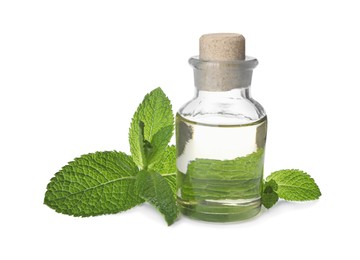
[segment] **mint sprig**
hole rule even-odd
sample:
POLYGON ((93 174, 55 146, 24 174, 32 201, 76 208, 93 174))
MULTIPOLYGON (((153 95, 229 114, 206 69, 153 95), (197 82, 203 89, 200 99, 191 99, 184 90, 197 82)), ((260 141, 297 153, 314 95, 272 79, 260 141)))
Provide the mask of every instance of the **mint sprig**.
POLYGON ((121 152, 112 151, 100 152, 84 155, 70 162, 55 174, 48 185, 45 195, 44 204, 60 213, 83 217, 122 212, 146 201, 155 206, 164 216, 169 225, 173 223, 178 215, 175 197, 176 180, 175 147, 168 144, 173 134, 174 126, 174 120, 171 105, 169 100, 161 89, 157 88, 145 96, 134 115, 130 126, 129 137, 131 156, 121 152))
MULTIPOLYGON (((314 200, 318 199, 322 195, 319 188, 312 177, 305 172, 300 170, 290 169, 288 170, 282 170, 274 172, 267 177, 266 180, 263 191, 263 196, 268 196, 271 186, 271 193, 276 194, 281 198, 285 200, 292 201, 301 201, 314 200)), ((268 207, 269 204, 263 202, 263 205, 269 209, 272 205, 268 207)))
POLYGON ((161 89, 162 88, 157 88, 145 96, 143 102, 138 107, 133 116, 129 131, 129 137, 130 149, 134 162, 138 165, 140 169, 147 169, 149 165, 156 163, 161 157, 172 136, 174 128, 174 119, 170 101, 161 89), (152 148, 150 153, 148 155, 145 151, 149 152, 149 148, 152 148))
MULTIPOLYGON (((131 156, 122 152, 114 151, 97 152, 83 155, 70 162, 59 171, 55 175, 50 181, 45 194, 44 203, 59 213, 85 217, 122 212, 145 202, 149 203, 162 213, 169 226, 175 221, 178 215, 176 200, 176 149, 174 145, 169 145, 174 129, 174 119, 170 101, 161 89, 157 88, 149 93, 138 107, 132 119, 129 131, 129 139, 131 156)), ((262 171, 263 149, 247 156, 223 161, 218 160, 198 159, 189 163, 189 173, 185 176, 179 175, 182 179, 182 193, 190 198, 194 196, 211 196, 215 197, 225 193, 224 199, 231 197, 237 198, 252 194, 253 190, 258 190, 258 179, 254 183, 246 176, 251 172, 259 172, 260 180, 262 171), (216 183, 225 174, 230 180, 228 189, 224 190, 216 183), (244 186, 240 189, 231 188, 231 182, 232 174, 237 182, 240 176, 244 186), (198 194, 192 194, 193 188, 187 190, 187 178, 196 179, 195 186, 198 194), (213 194, 204 192, 202 188, 210 185, 213 189, 213 194)), ((292 201, 301 201, 318 199, 321 195, 320 189, 312 178, 305 172, 298 170, 280 170, 273 173, 263 181, 261 199, 263 207, 270 208, 276 204, 279 198, 292 201)), ((177 149, 182 153, 182 147, 177 149)), ((189 132, 189 138, 193 135, 189 132)))

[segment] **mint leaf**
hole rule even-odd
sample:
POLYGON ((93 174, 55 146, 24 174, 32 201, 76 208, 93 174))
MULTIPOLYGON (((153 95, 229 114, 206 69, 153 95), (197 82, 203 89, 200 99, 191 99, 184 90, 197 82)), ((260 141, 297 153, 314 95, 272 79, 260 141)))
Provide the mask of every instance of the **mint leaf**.
POLYGON ((138 170, 131 157, 121 152, 114 152, 99 152, 83 155, 62 168, 51 180, 47 187, 44 203, 58 212, 70 215, 79 216, 93 216, 112 213, 115 213, 129 209, 143 202, 143 200, 139 197, 135 188, 135 176, 138 170))
POLYGON ((273 180, 268 181, 270 182, 265 182, 263 189, 261 200, 263 206, 268 209, 272 207, 272 206, 276 204, 279 198, 278 193, 277 195, 276 191, 278 187, 277 183, 273 180))
POLYGON ((160 129, 153 137, 151 143, 152 151, 149 155, 147 159, 148 164, 149 168, 151 168, 153 164, 157 163, 162 157, 165 152, 165 150, 173 134, 173 125, 169 126, 167 126, 160 129))
POLYGON ((292 201, 300 201, 313 200, 318 199, 321 195, 320 189, 310 175, 302 171, 294 169, 289 169, 285 170, 282 170, 274 172, 269 176, 265 179, 268 181, 274 180, 278 186, 277 193, 279 196, 281 198, 292 201))
POLYGON ((246 156, 228 160, 197 159, 189 163, 186 175, 179 172, 179 177, 178 184, 181 190, 182 198, 186 200, 202 200, 209 199, 213 200, 228 199, 244 199, 258 197, 261 195, 261 186, 263 170, 263 149, 259 149, 259 150, 246 156))
POLYGON ((166 148, 173 134, 173 126, 167 126, 162 128, 154 135, 151 143, 144 139, 144 130, 145 124, 140 120, 139 125, 140 129, 138 138, 139 142, 143 146, 140 146, 140 151, 141 159, 143 163, 143 169, 151 168, 153 164, 160 160, 165 151, 166 148))
POLYGON ((178 215, 178 210, 174 196, 172 191, 169 185, 162 175, 156 172, 140 171, 137 176, 136 185, 139 196, 159 210, 159 212, 163 214, 168 225, 171 225, 176 219, 178 215))
POLYGON ((263 206, 268 209, 272 207, 272 206, 276 204, 279 198, 278 194, 275 191, 271 190, 272 191, 265 192, 262 194, 261 201, 263 206))
POLYGON ((163 155, 161 159, 156 163, 152 165, 150 169, 156 172, 159 172, 166 180, 170 186, 173 191, 174 196, 175 196, 176 190, 176 170, 177 172, 176 163, 176 147, 173 145, 169 146, 167 146, 163 155))
POLYGON ((277 191, 278 187, 278 185, 275 180, 271 179, 273 180, 266 181, 264 184, 264 192, 267 188, 268 190, 270 186, 271 190, 276 191, 277 191))
POLYGON ((166 147, 162 157, 158 162, 151 165, 150 169, 154 171, 158 172, 162 174, 167 174, 171 173, 176 174, 177 169, 176 166, 176 147, 173 145, 171 145, 166 147))
POLYGON ((165 127, 169 127, 172 134, 174 122, 172 110, 170 101, 161 89, 162 88, 157 88, 146 95, 144 99, 135 112, 129 130, 129 140, 131 153, 134 161, 141 169, 146 169, 149 163, 145 159, 143 147, 145 141, 151 144, 153 151, 153 157, 149 157, 150 163, 153 163, 161 157, 163 150, 163 143, 168 143, 172 137, 166 130, 153 140, 154 136, 158 133, 159 130, 165 127), (144 124, 143 131, 139 125, 140 120, 144 124), (164 139, 160 144, 159 139, 164 139))

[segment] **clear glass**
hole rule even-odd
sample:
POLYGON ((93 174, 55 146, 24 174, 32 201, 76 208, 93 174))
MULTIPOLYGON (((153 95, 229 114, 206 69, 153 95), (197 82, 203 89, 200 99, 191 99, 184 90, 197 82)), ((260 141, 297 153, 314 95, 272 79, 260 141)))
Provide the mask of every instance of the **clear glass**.
POLYGON ((229 62, 204 62, 196 58, 191 58, 190 63, 194 67, 196 91, 195 97, 181 108, 178 112, 176 118, 177 168, 177 198, 180 210, 186 216, 205 221, 226 222, 243 220, 255 216, 260 211, 261 203, 261 190, 267 126, 267 120, 265 112, 261 105, 250 97, 250 87, 252 70, 257 64, 257 60, 249 57, 245 61, 229 62), (215 76, 220 74, 225 76, 215 76))

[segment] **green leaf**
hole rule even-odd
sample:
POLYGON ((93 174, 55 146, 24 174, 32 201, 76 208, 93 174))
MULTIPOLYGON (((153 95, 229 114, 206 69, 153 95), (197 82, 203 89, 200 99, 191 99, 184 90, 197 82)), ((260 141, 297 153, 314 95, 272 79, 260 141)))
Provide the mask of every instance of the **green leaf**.
POLYGON ((272 206, 276 204, 279 198, 278 194, 274 191, 270 192, 264 192, 261 198, 262 205, 266 208, 268 209, 272 207, 272 206))
POLYGON ((176 170, 177 172, 176 163, 176 147, 173 145, 169 146, 167 146, 163 155, 161 159, 156 163, 151 166, 151 168, 149 167, 152 171, 159 172, 166 180, 170 186, 173 191, 174 196, 175 196, 176 190, 176 170))
POLYGON ((149 168, 151 168, 152 164, 158 163, 157 162, 161 159, 165 152, 169 142, 173 134, 173 126, 171 125, 172 126, 167 126, 160 129, 153 137, 151 143, 152 151, 147 158, 147 160, 149 168))
POLYGON ((268 181, 275 180, 278 186, 277 193, 279 196, 281 198, 292 201, 300 201, 313 200, 318 199, 321 195, 320 189, 310 175, 302 171, 293 169, 289 169, 285 170, 282 170, 274 172, 269 176, 265 179, 268 181))
POLYGON ((179 173, 179 177, 178 184, 180 188, 183 199, 190 200, 200 200, 209 199, 213 200, 226 199, 244 199, 258 197, 261 195, 261 186, 263 170, 263 149, 259 149, 258 151, 243 157, 239 157, 232 160, 197 159, 189 163, 186 175, 179 173))
POLYGON ((161 156, 161 151, 165 150, 161 148, 163 144, 167 140, 166 146, 170 139, 167 130, 165 130, 153 141, 154 136, 158 133, 161 128, 170 127, 172 133, 174 125, 173 115, 170 101, 161 89, 162 88, 157 88, 146 95, 144 99, 135 112, 130 126, 129 133, 130 150, 134 161, 141 169, 147 168, 148 163, 144 158, 143 152, 144 154, 143 146, 145 141, 149 142, 152 146, 154 157, 149 159, 152 164, 161 156), (138 126, 140 121, 142 121, 144 125, 143 130, 143 135, 141 132, 142 128, 138 126), (163 142, 159 143, 159 139, 164 138, 163 142), (159 144, 159 147, 155 146, 159 144))
POLYGON ((165 151, 161 159, 156 163, 152 165, 150 169, 154 171, 158 172, 162 174, 166 174, 173 173, 175 174, 177 170, 176 165, 176 147, 173 145, 165 147, 165 151))
POLYGON ((83 155, 62 168, 51 180, 47 187, 44 203, 58 212, 70 215, 86 217, 120 212, 131 208, 143 202, 143 200, 139 197, 135 188, 135 176, 139 170, 130 157, 124 153, 112 151, 113 152, 99 152, 83 155))
POLYGON ((265 190, 271 188, 271 190, 276 191, 277 191, 278 187, 278 185, 275 180, 270 180, 266 182, 265 181, 264 187, 264 191, 267 191, 265 190))
POLYGON ((268 181, 270 182, 265 182, 263 189, 261 200, 263 206, 268 209, 272 207, 272 206, 276 204, 279 198, 278 193, 277 195, 276 191, 278 187, 277 183, 273 180, 268 181))
POLYGON ((172 191, 169 185, 162 175, 156 172, 150 172, 145 170, 139 172, 137 176, 136 182, 136 186, 139 194, 141 198, 148 202, 156 208, 157 208, 160 213, 164 215, 166 222, 170 225, 175 221, 178 215, 178 210, 174 196, 172 191))

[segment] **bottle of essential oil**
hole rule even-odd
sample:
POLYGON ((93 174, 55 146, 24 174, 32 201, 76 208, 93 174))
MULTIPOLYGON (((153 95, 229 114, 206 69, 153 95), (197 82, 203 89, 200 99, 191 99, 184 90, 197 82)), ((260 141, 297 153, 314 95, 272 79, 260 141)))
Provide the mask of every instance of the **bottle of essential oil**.
POLYGON ((252 72, 258 63, 256 59, 245 55, 245 38, 239 34, 220 33, 203 35, 200 39, 200 56, 190 58, 189 62, 194 69, 194 73, 196 92, 195 97, 184 105, 177 114, 176 123, 177 163, 177 197, 180 210, 184 215, 204 221, 227 222, 243 220, 254 216, 260 211, 264 156, 267 127, 267 120, 265 112, 261 105, 250 96, 250 89, 252 72))

